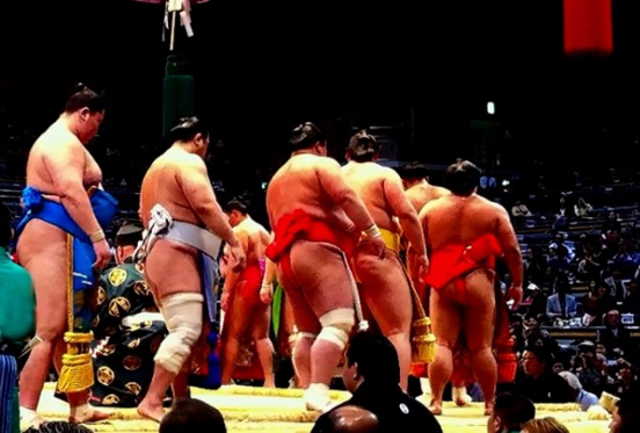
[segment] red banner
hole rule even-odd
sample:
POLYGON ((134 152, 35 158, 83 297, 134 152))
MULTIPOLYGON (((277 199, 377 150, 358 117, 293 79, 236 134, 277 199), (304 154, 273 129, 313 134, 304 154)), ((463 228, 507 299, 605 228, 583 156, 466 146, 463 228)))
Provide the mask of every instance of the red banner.
MULTIPOLYGON (((132 0, 135 1, 139 2, 155 4, 166 3, 167 0, 132 0)), ((195 4, 199 4, 207 2, 211 0, 190 0, 191 5, 195 4)))
POLYGON ((564 0, 564 52, 568 55, 610 55, 613 50, 613 33, 611 0, 564 0))

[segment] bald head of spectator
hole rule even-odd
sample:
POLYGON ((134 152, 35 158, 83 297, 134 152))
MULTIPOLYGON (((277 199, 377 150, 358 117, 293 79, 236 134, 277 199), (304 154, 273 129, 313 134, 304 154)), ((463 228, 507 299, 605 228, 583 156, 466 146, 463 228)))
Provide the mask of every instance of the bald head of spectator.
POLYGON ((330 413, 328 417, 324 417, 320 419, 315 427, 317 432, 326 433, 367 433, 380 432, 379 422, 377 417, 371 412, 358 406, 349 405, 338 408, 330 413))

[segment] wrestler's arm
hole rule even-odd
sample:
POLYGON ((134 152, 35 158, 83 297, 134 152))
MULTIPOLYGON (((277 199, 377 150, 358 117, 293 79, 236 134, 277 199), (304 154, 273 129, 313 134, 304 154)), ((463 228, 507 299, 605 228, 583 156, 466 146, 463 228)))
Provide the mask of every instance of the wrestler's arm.
POLYGON ((55 185, 55 193, 59 196, 60 201, 71 217, 86 234, 90 235, 101 230, 90 203, 89 197, 83 183, 83 176, 85 164, 85 153, 80 142, 64 141, 59 143, 55 152, 51 152, 45 155, 44 160, 45 166, 55 185))
POLYGON ((325 158, 321 166, 316 172, 322 188, 336 204, 342 208, 360 231, 365 231, 375 225, 375 222, 369 213, 362 199, 346 183, 339 164, 334 160, 330 158, 325 158))
POLYGON ((426 255, 426 250, 423 232, 419 222, 417 213, 402 189, 402 185, 400 177, 394 172, 390 170, 386 178, 383 182, 383 190, 387 201, 393 212, 399 219, 400 224, 403 230, 403 235, 407 238, 418 255, 426 255))
POLYGON ((514 229, 511 223, 506 209, 499 207, 497 211, 496 219, 497 229, 497 236, 501 245, 506 263, 512 278, 512 284, 514 287, 521 288, 523 283, 523 265, 521 253, 514 229))
POLYGON ((225 215, 217 201, 203 160, 195 156, 190 162, 180 173, 180 184, 183 192, 191 207, 202 220, 205 223, 206 227, 215 233, 228 244, 233 247, 239 246, 238 241, 225 215))
MULTIPOLYGON (((240 274, 240 272, 229 267, 225 278, 225 283, 223 289, 224 292, 228 293, 232 290, 236 283, 240 274)), ((241 246, 243 251, 245 252, 245 256, 247 256, 248 250, 248 237, 246 233, 234 230, 235 236, 241 246)))

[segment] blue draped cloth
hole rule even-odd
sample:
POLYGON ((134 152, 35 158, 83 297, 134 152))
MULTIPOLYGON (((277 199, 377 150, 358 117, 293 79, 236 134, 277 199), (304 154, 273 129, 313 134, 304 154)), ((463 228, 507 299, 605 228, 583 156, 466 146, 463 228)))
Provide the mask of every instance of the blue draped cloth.
MULTIPOLYGON (((16 227, 15 244, 29 222, 34 219, 39 219, 54 225, 69 234, 73 237, 73 272, 74 312, 74 331, 79 332, 89 332, 92 318, 88 300, 85 295, 86 290, 93 289, 96 283, 96 275, 93 268, 96 258, 92 243, 89 237, 72 218, 62 204, 44 198, 40 191, 32 187, 27 187, 23 190, 22 197, 24 211, 16 227)), ((101 227, 106 230, 117 212, 117 200, 103 190, 95 189, 90 197, 91 206, 101 227)))

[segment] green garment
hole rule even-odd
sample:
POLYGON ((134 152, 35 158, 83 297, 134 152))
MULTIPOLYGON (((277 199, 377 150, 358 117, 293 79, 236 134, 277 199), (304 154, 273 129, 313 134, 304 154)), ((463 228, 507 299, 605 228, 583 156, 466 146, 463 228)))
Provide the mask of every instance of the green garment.
POLYGON ((11 261, 5 248, 0 247, 0 340, 9 343, 19 343, 32 337, 35 331, 35 295, 31 277, 25 269, 11 261))

